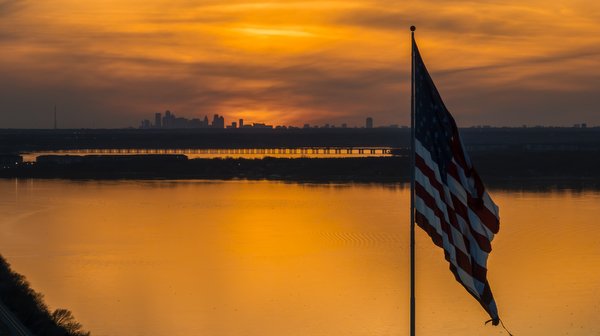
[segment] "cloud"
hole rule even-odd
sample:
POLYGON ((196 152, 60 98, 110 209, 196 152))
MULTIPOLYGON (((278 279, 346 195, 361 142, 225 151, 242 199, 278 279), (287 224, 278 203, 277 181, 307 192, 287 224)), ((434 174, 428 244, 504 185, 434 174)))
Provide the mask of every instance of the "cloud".
POLYGON ((391 10, 384 1, 328 2, 305 1, 279 2, 230 1, 149 0, 143 6, 132 0, 113 6, 57 0, 64 7, 0 0, 3 15, 20 12, 8 20, 0 20, 0 79, 0 127, 48 127, 51 123, 51 108, 56 103, 59 107, 61 125, 67 127, 119 127, 138 124, 139 120, 168 109, 182 116, 195 117, 220 113, 230 120, 241 118, 251 121, 301 125, 306 122, 363 125, 365 117, 372 116, 377 124, 407 124, 409 104, 409 46, 406 40, 399 41, 398 35, 414 23, 420 28, 419 42, 427 64, 446 102, 462 125, 489 123, 501 125, 527 123, 531 116, 563 123, 568 118, 600 123, 590 112, 599 102, 596 93, 600 50, 596 39, 597 22, 572 20, 581 11, 566 12, 564 20, 547 20, 554 8, 532 11, 533 5, 508 1, 479 3, 465 2, 406 3, 391 10), (552 25, 559 27, 578 21, 578 34, 557 44, 554 31, 545 31, 552 25), (291 31, 307 32, 311 34, 283 34, 291 31), (247 35, 248 28, 257 33, 247 35))
POLYGON ((532 20, 543 20, 532 14, 528 21, 513 20, 511 16, 515 14, 522 15, 523 8, 512 8, 506 5, 502 6, 491 4, 475 6, 477 5, 450 6, 445 2, 439 2, 434 10, 431 5, 423 6, 407 6, 401 10, 395 10, 372 8, 365 8, 346 11, 338 16, 333 22, 337 24, 354 26, 358 28, 399 32, 407 32, 411 25, 444 34, 469 34, 479 36, 512 37, 517 32, 525 35, 534 34, 540 31, 540 27, 532 22, 532 20), (498 13, 491 14, 494 10, 498 13))
MULTIPOLYGON (((51 122, 49 111, 55 102, 60 106, 62 127, 121 127, 138 124, 140 120, 167 109, 186 117, 201 117, 215 113, 224 114, 228 121, 243 118, 248 121, 282 123, 300 125, 304 123, 319 124, 328 123, 362 125, 365 117, 374 117, 377 124, 408 123, 409 95, 408 70, 385 64, 369 65, 352 63, 332 65, 323 62, 322 55, 316 54, 292 63, 288 60, 264 64, 246 64, 238 62, 212 60, 193 62, 181 62, 149 57, 134 57, 105 54, 71 53, 43 56, 33 69, 29 62, 0 72, 6 83, 0 86, 0 99, 4 102, 0 116, 0 127, 23 127, 30 125, 48 128, 51 122), (71 64, 67 69, 61 64, 71 64)), ((593 106, 600 106, 600 99, 594 91, 600 84, 595 75, 582 69, 569 75, 546 72, 535 72, 528 77, 494 84, 485 84, 486 78, 496 79, 516 65, 507 63, 482 67, 437 71, 432 74, 447 104, 461 125, 485 124, 506 125, 537 124, 572 124, 571 120, 593 123, 596 117, 593 106), (558 81, 566 85, 586 83, 575 92, 542 85, 530 85, 531 82, 550 83, 558 81)), ((523 68, 546 62, 553 68, 565 60, 585 55, 593 60, 598 51, 591 49, 545 57, 534 57, 517 66, 523 68)))
POLYGON ((510 61, 477 66, 465 67, 460 67, 441 70, 436 73, 440 76, 446 76, 469 72, 484 72, 488 73, 492 72, 501 71, 525 67, 526 68, 538 65, 550 64, 563 64, 569 61, 575 61, 580 59, 593 58, 600 56, 600 48, 595 46, 591 47, 579 48, 578 49, 559 52, 551 55, 540 55, 529 57, 514 59, 510 61))
MULTIPOLYGON (((0 124, 24 125, 36 119, 21 113, 12 113, 15 109, 22 111, 29 109, 42 112, 55 102, 72 110, 72 114, 63 115, 63 123, 88 127, 109 126, 117 120, 124 122, 113 126, 136 125, 139 119, 148 117, 154 112, 170 109, 190 117, 201 117, 215 113, 225 114, 230 120, 241 117, 267 122, 287 122, 297 124, 301 122, 322 123, 335 121, 360 123, 368 115, 374 115, 378 121, 395 121, 400 107, 401 95, 398 78, 407 77, 407 74, 385 68, 359 69, 326 69, 305 63, 292 65, 286 64, 255 65, 223 62, 201 62, 185 63, 146 58, 134 58, 103 55, 73 54, 68 56, 60 55, 61 61, 72 65, 69 69, 51 65, 46 55, 46 63, 34 69, 24 66, 10 70, 6 69, 1 75, 12 84, 2 87, 0 97, 5 103, 0 124), (139 68, 144 76, 105 70, 116 67, 126 69, 139 68), (29 77, 27 72, 35 72, 40 80, 33 82, 23 79, 29 77), (84 113, 95 116, 87 123, 78 113, 84 113), (33 102, 26 98, 30 95, 38 98, 33 102), (261 120, 275 117, 280 120, 261 120), (29 92, 26 96, 18 92, 29 92)), ((45 117, 40 113, 39 118, 41 126, 45 117)))
POLYGON ((24 8, 27 2, 26 0, 0 0, 0 17, 7 16, 12 14, 24 8))

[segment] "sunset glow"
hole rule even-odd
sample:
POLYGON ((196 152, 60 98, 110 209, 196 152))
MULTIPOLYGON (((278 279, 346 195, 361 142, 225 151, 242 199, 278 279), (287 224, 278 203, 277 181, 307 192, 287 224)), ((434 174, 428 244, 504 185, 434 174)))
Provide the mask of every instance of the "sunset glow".
POLYGON ((52 106, 58 104, 62 127, 121 127, 138 124, 139 120, 168 109, 180 115, 192 118, 217 113, 224 115, 228 123, 239 118, 257 122, 292 125, 323 123, 362 125, 366 116, 374 117, 376 125, 408 124, 410 55, 408 26, 417 25, 417 38, 425 60, 448 106, 462 125, 490 124, 519 126, 523 124, 566 125, 581 122, 599 125, 600 81, 600 3, 593 1, 508 1, 475 3, 469 1, 399 2, 392 5, 387 1, 264 1, 114 0, 96 1, 60 0, 37 1, 19 0, 0 0, 0 101, 0 127, 49 127, 52 122, 52 106))

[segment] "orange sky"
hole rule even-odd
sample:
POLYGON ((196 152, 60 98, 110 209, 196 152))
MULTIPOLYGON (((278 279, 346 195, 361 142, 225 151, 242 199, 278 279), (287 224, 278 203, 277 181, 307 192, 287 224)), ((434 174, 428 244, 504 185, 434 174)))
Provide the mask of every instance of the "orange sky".
POLYGON ((377 124, 408 124, 410 55, 408 26, 415 23, 421 52, 446 103, 460 125, 570 125, 577 123, 600 124, 600 3, 591 0, 551 1, 403 1, 363 0, 352 1, 148 0, 0 0, 0 127, 52 127, 52 105, 59 105, 59 127, 119 127, 138 125, 139 120, 168 109, 180 116, 199 117, 216 113, 224 114, 227 123, 241 117, 249 121, 294 125, 324 123, 362 125, 366 116, 372 116, 377 124))

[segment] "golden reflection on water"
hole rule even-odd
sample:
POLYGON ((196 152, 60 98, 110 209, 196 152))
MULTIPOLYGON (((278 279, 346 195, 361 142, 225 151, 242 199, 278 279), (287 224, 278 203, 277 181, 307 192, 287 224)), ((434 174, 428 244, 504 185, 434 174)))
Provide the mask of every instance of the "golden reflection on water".
MULTIPOLYGON (((64 307, 72 310, 77 318, 96 335, 404 335, 408 333, 408 190, 396 185, 318 185, 269 182, 143 181, 82 182, 29 180, 0 180, 0 253, 44 295, 51 308, 64 307)), ((503 319, 516 334, 539 335, 559 334, 590 335, 600 331, 598 319, 600 291, 600 247, 597 223, 600 206, 600 194, 594 192, 574 193, 492 192, 501 209, 501 231, 494 242, 489 264, 489 277, 503 319)), ((474 300, 451 277, 441 251, 434 247, 420 230, 417 235, 417 306, 419 335, 502 335, 501 329, 482 325, 487 317, 474 300)))

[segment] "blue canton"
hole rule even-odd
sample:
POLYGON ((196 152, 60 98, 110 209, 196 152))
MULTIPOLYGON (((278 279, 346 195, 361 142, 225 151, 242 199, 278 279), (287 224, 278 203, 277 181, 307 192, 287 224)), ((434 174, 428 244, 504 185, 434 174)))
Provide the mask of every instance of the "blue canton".
POLYGON ((414 45, 416 55, 415 56, 415 137, 421 144, 431 155, 433 161, 438 165, 440 174, 443 181, 447 182, 446 174, 448 166, 452 159, 453 155, 451 145, 454 134, 453 124, 454 120, 445 106, 423 62, 416 45, 414 45))

